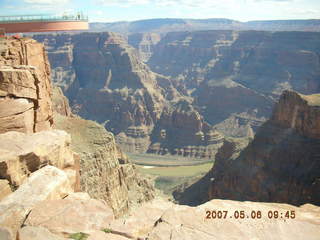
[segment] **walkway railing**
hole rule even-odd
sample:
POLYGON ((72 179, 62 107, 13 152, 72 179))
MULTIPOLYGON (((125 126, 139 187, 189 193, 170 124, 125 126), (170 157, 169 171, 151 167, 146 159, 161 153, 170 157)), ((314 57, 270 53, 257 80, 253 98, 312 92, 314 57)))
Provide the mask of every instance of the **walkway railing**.
POLYGON ((29 22, 37 22, 41 21, 42 22, 61 21, 88 21, 88 16, 83 15, 80 11, 79 13, 73 14, 52 15, 26 15, 6 16, 0 16, 0 23, 10 23, 29 22))

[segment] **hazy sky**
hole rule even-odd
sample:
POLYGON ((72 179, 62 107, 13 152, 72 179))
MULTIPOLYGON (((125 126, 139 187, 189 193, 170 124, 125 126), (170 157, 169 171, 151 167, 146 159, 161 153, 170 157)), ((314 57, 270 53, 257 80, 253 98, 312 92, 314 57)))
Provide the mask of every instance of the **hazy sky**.
POLYGON ((19 15, 26 14, 55 13, 59 14, 64 12, 81 10, 89 16, 90 21, 111 21, 134 20, 156 18, 226 18, 243 21, 256 20, 287 19, 301 19, 320 18, 320 0, 0 0, 0 15, 10 15, 15 14, 19 15))

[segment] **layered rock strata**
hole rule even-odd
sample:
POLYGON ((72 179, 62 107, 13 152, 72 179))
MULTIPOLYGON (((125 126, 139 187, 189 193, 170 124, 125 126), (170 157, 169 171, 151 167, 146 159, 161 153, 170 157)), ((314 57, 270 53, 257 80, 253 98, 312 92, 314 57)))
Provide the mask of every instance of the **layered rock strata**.
MULTIPOLYGON (((165 90, 156 82, 160 81, 169 82, 167 79, 150 71, 148 67, 140 61, 134 49, 127 44, 125 40, 118 35, 113 33, 85 33, 73 35, 43 35, 35 36, 38 40, 43 41, 46 45, 49 52, 49 58, 53 66, 53 71, 62 68, 63 69, 68 66, 72 68, 76 77, 69 76, 65 76, 62 84, 58 77, 53 80, 63 87, 70 100, 74 112, 85 118, 97 121, 104 124, 108 130, 112 131, 117 137, 119 134, 119 142, 124 148, 134 152, 145 152, 149 143, 149 136, 155 122, 160 116, 163 105, 165 101, 165 90), (65 59, 67 63, 63 67, 57 59, 65 59), (69 48, 64 48, 70 44, 73 46, 69 48), (63 48, 63 53, 59 50, 63 48)), ((165 88, 174 91, 170 83, 165 88)))
POLYGON ((34 173, 13 193, 1 200, 0 205, 0 236, 7 236, 4 240, 14 240, 17 232, 24 222, 31 210, 41 201, 53 199, 60 199, 68 195, 73 191, 68 178, 66 174, 61 170, 52 166, 47 166, 42 168, 34 173))
POLYGON ((8 132, 4 134, 0 134, 0 140, 2 144, 0 148, 0 178, 8 180, 13 188, 17 188, 29 175, 46 165, 51 165, 61 169, 77 171, 73 174, 77 178, 74 183, 79 190, 79 178, 78 174, 79 168, 79 162, 77 161, 77 157, 72 151, 70 146, 71 140, 70 135, 63 131, 52 130, 50 131, 44 131, 30 135, 17 132, 8 132))
POLYGON ((160 41, 161 37, 161 35, 156 33, 135 33, 137 34, 132 34, 128 35, 128 43, 132 46, 138 50, 139 56, 142 61, 147 62, 154 52, 154 46, 160 41))
POLYGON ((242 153, 235 159, 227 154, 217 160, 215 165, 209 174, 212 181, 209 187, 207 199, 217 198, 258 201, 271 202, 283 202, 298 205, 306 203, 320 204, 319 185, 320 173, 319 156, 320 143, 319 139, 320 127, 319 123, 320 115, 320 94, 308 95, 304 95, 289 91, 285 91, 282 95, 278 103, 275 107, 271 119, 264 124, 256 135, 254 139, 242 153))
POLYGON ((0 57, 0 133, 8 131, 17 131, 31 133, 51 129, 52 121, 52 106, 50 96, 51 92, 50 79, 50 72, 49 65, 43 45, 31 39, 23 40, 8 38, 6 41, 6 48, 2 49, 0 57))
MULTIPOLYGON (((180 204, 193 206, 197 206, 204 203, 209 200, 208 197, 208 190, 211 186, 213 180, 214 182, 214 178, 212 175, 212 171, 209 171, 206 175, 199 180, 188 186, 181 186, 180 188, 176 188, 173 193, 174 199, 180 204)), ((224 170, 228 169, 229 165, 233 162, 248 145, 252 139, 251 137, 242 137, 240 138, 225 138, 222 146, 218 150, 215 157, 214 168, 216 172, 223 174, 224 170)))
POLYGON ((82 119, 78 117, 68 117, 56 114, 54 119, 55 123, 54 127, 58 129, 64 130, 71 134, 72 138, 72 142, 71 146, 73 150, 80 155, 80 162, 81 172, 80 176, 81 184, 81 190, 90 194, 90 196, 99 199, 104 199, 113 210, 116 216, 122 215, 128 211, 130 207, 142 202, 150 200, 154 197, 154 192, 153 185, 148 181, 140 176, 137 172, 134 166, 116 145, 114 136, 100 125, 92 121, 82 119))
POLYGON ((217 151, 222 144, 224 137, 209 124, 205 122, 200 114, 187 100, 181 100, 172 109, 164 110, 152 133, 152 143, 148 150, 149 153, 164 154, 170 154, 195 158, 214 158, 217 151))

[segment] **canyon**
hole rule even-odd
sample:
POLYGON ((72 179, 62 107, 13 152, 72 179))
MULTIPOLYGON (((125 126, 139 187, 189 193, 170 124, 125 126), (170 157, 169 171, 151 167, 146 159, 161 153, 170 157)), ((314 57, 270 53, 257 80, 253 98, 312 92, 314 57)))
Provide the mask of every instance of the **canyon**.
POLYGON ((320 170, 319 153, 320 147, 319 134, 320 94, 304 95, 291 91, 284 91, 275 107, 271 118, 262 125, 252 142, 243 150, 239 151, 240 142, 227 140, 219 150, 216 156, 216 161, 213 167, 205 177, 181 193, 177 192, 177 198, 181 199, 181 203, 195 205, 203 203, 212 199, 228 199, 244 201, 277 202, 299 205, 307 203, 320 204, 319 185, 319 174, 320 170), (194 194, 195 190, 199 194, 194 194))
POLYGON ((7 47, 0 53, 0 131, 0 238, 5 240, 80 239, 94 240, 113 239, 159 240, 164 239, 232 239, 240 238, 265 239, 318 239, 320 232, 319 160, 320 114, 319 77, 317 33, 304 34, 306 42, 295 42, 284 50, 288 54, 295 53, 297 57, 290 59, 282 58, 283 54, 274 44, 286 43, 292 34, 257 32, 214 31, 207 33, 171 33, 160 40, 154 40, 154 48, 144 55, 128 45, 125 39, 114 33, 95 33, 40 35, 34 37, 45 44, 48 56, 42 44, 28 38, 6 37, 7 47), (124 152, 150 152, 163 155, 169 154, 191 158, 215 158, 215 165, 205 177, 182 192, 176 192, 178 202, 196 206, 178 205, 158 197, 150 180, 141 176, 124 152), (280 69, 266 72, 269 82, 262 84, 263 76, 254 72, 250 65, 274 66, 273 60, 281 59, 280 69), (195 64, 173 60, 186 53, 194 58, 195 64), (305 59, 310 60, 309 71, 292 71, 292 66, 305 66, 305 59), (207 218, 215 210, 228 213, 228 218, 207 218), (270 211, 280 213, 281 217, 269 218, 270 211), (235 216, 240 210, 247 214, 243 219, 235 216), (255 219, 251 213, 260 211, 261 219, 255 219), (290 71, 291 78, 280 77, 283 72, 290 71), (270 52, 278 54, 271 59, 270 52), (287 88, 303 92, 298 93, 287 88))
POLYGON ((212 131, 223 137, 252 138, 260 126, 271 116, 272 108, 282 92, 287 89, 297 91, 303 94, 312 94, 320 91, 319 32, 274 32, 254 31, 210 30, 212 31, 172 32, 162 34, 151 32, 130 34, 126 37, 115 33, 95 33, 34 35, 35 39, 45 44, 52 67, 53 82, 62 88, 69 99, 73 111, 83 117, 104 124, 105 128, 115 134, 116 141, 124 152, 133 153, 148 153, 177 155, 192 158, 213 158, 221 142, 214 144, 198 140, 204 138, 207 132, 212 131), (193 141, 179 141, 177 146, 172 145, 172 136, 180 138, 185 132, 193 141), (191 106, 181 110, 181 102, 187 102, 191 106), (200 120, 192 120, 196 114, 200 120), (179 124, 175 125, 178 118, 182 119, 179 124))
POLYGON ((1 116, 0 176, 1 180, 0 233, 1 239, 16 239, 17 232, 28 216, 31 210, 42 201, 62 199, 73 192, 85 191, 90 201, 87 207, 99 206, 106 210, 108 219, 123 215, 136 205, 154 198, 154 189, 152 183, 138 174, 134 166, 116 144, 114 136, 97 123, 82 119, 71 112, 68 100, 59 88, 51 86, 50 71, 50 65, 43 45, 29 38, 19 39, 6 37, 7 48, 2 51, 0 61, 1 116), (100 201, 90 200, 92 196, 100 201))

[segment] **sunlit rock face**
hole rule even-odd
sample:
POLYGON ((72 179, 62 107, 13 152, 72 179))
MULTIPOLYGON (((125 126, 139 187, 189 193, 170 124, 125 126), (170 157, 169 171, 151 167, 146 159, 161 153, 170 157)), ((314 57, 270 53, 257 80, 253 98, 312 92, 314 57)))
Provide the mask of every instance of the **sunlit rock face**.
MULTIPOLYGON (((88 119, 94 120, 105 125, 106 129, 114 133, 116 140, 125 152, 142 153, 148 151, 173 154, 173 152, 155 139, 155 135, 166 134, 167 129, 157 129, 163 124, 161 118, 165 118, 167 109, 172 109, 182 99, 189 100, 203 120, 227 137, 253 137, 261 125, 271 116, 272 108, 284 89, 293 89, 305 94, 311 94, 319 91, 319 33, 309 32, 277 32, 216 30, 207 31, 156 33, 138 33, 123 37, 114 33, 96 33, 40 35, 33 36, 45 43, 53 69, 54 81, 61 86, 69 98, 73 111, 88 119), (135 49, 129 46, 128 41, 135 49)), ((200 130, 197 138, 190 137, 194 142, 186 145, 192 146, 198 144, 197 139, 202 138, 200 130)), ((189 154, 183 146, 183 151, 178 151, 180 155, 189 154)))
POLYGON ((320 136, 320 124, 319 126, 320 113, 319 109, 320 103, 320 94, 308 95, 304 95, 291 91, 285 91, 281 96, 279 101, 275 107, 271 119, 264 124, 258 132, 252 142, 241 153, 237 158, 233 158, 227 154, 220 154, 214 167, 208 175, 211 179, 211 183, 208 192, 207 199, 217 198, 259 201, 270 202, 283 202, 298 205, 306 203, 320 204, 319 185, 319 180, 320 168, 319 162, 320 136))
POLYGON ((52 112, 50 70, 48 59, 43 45, 31 39, 20 40, 12 38, 5 39, 5 47, 1 49, 0 62, 0 133, 11 131, 17 131, 27 133, 38 132, 44 130, 50 130, 52 125, 52 112))
POLYGON ((138 59, 136 51, 126 43, 126 41, 118 35, 113 33, 85 33, 81 34, 69 35, 64 34, 60 35, 43 35, 35 36, 38 40, 43 41, 46 45, 49 52, 49 58, 53 66, 53 72, 61 71, 65 73, 62 79, 56 74, 54 77, 54 81, 63 88, 70 100, 71 105, 74 111, 82 117, 104 123, 107 129, 113 132, 125 150, 129 150, 135 152, 145 152, 148 146, 149 140, 149 135, 155 123, 160 116, 165 100, 165 89, 169 91, 173 88, 167 79, 150 71, 148 67, 138 59), (161 80, 163 87, 160 87, 159 80, 161 80), (59 63, 61 59, 64 59, 63 64, 59 63))
POLYGON ((186 100, 181 100, 171 109, 164 110, 152 133, 152 143, 148 150, 149 153, 166 154, 178 155, 180 156, 198 158, 214 158, 215 155, 218 149, 222 145, 224 137, 209 124, 204 121, 203 118, 195 108, 186 100))

